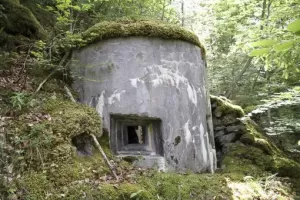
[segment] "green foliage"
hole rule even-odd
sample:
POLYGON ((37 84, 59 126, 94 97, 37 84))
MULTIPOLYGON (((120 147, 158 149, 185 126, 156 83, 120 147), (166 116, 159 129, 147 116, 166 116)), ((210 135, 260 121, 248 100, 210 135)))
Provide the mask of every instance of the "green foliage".
POLYGON ((21 110, 25 105, 26 107, 27 101, 27 97, 25 93, 19 92, 15 92, 10 98, 11 104, 14 109, 16 109, 21 110))
MULTIPOLYGON (((299 45, 298 36, 293 32, 289 31, 288 25, 300 17, 299 2, 295 0, 289 1, 271 0, 261 1, 255 1, 220 0, 209 3, 203 3, 203 10, 199 15, 200 24, 209 32, 202 33, 202 29, 199 29, 198 34, 203 35, 207 52, 208 72, 210 84, 210 90, 213 94, 222 95, 233 100, 243 107, 260 104, 260 100, 264 99, 268 99, 271 94, 287 90, 299 83, 299 45), (249 53, 256 57, 249 57, 249 53)), ((297 20, 293 26, 297 27, 297 20)))
POLYGON ((289 31, 295 33, 297 35, 300 31, 300 19, 297 20, 289 24, 287 28, 289 31))
MULTIPOLYGON (((280 56, 281 52, 287 53, 293 50, 293 47, 298 45, 300 41, 300 38, 293 37, 292 36, 290 40, 280 41, 278 42, 274 40, 263 40, 255 42, 250 44, 252 47, 269 47, 267 48, 261 48, 252 50, 250 54, 248 55, 255 57, 265 57, 266 65, 267 66, 270 59, 273 59, 273 56, 280 56)), ((297 35, 298 31, 300 34, 300 20, 296 20, 288 25, 288 31, 289 31, 297 35)), ((288 74, 287 70, 289 70, 286 66, 286 70, 284 71, 286 79, 287 77, 288 79, 288 74)), ((283 67, 281 66, 282 62, 273 63, 278 66, 275 67, 283 67)), ((287 35, 289 35, 288 32, 287 35)))
MULTIPOLYGON (((64 100, 56 94, 61 92, 59 81, 52 79, 46 83, 43 92, 51 92, 51 94, 41 93, 34 97, 34 107, 25 93, 17 93, 8 96, 8 105, 14 105, 15 109, 31 108, 12 118, 0 117, 0 143, 1 151, 0 174, 4 181, 0 183, 1 195, 5 193, 4 200, 8 196, 13 199, 152 199, 229 199, 237 197, 242 193, 254 198, 268 199, 293 198, 277 181, 275 185, 279 190, 271 190, 269 182, 255 179, 272 172, 299 179, 299 164, 287 158, 264 136, 252 124, 247 124, 247 133, 243 136, 248 146, 237 143, 228 146, 228 151, 225 157, 222 173, 211 174, 181 174, 152 172, 146 175, 139 171, 133 174, 123 175, 126 179, 116 185, 111 179, 105 179, 110 172, 101 156, 96 154, 87 158, 76 157, 75 148, 71 144, 72 137, 85 133, 101 136, 101 120, 96 112, 91 108, 64 100), (242 189, 249 187, 248 192, 235 192, 233 185, 240 185, 242 189), (263 195, 261 191, 273 193, 272 197, 263 195), (252 181, 246 181, 245 175, 254 177, 252 181), (126 180, 137 174, 143 174, 135 178, 126 180), (5 139, 3 136, 1 130, 5 130, 5 139), (109 183, 104 183, 103 178, 109 183)), ((269 17, 260 19, 263 2, 249 1, 221 0, 211 5, 204 18, 207 24, 204 29, 213 33, 207 41, 209 52, 210 74, 213 74, 214 90, 220 93, 235 87, 232 97, 238 100, 245 99, 246 104, 251 105, 273 93, 280 93, 300 79, 290 70, 293 65, 297 69, 298 48, 291 42, 297 34, 297 21, 287 28, 295 34, 285 32, 287 24, 291 19, 287 13, 294 18, 299 18, 296 1, 289 3, 275 0, 270 8, 269 17), (248 59, 249 48, 246 44, 259 40, 251 46, 257 48, 275 48, 271 50, 280 54, 278 58, 254 59, 239 79, 239 73, 243 72, 243 65, 248 59), (281 76, 281 71, 274 71, 279 63, 285 63, 281 66, 289 69, 288 83, 281 76)), ((161 24, 154 21, 133 20, 117 22, 107 21, 95 26, 83 33, 88 28, 96 22, 129 16, 135 18, 139 16, 148 17, 165 21, 176 21, 173 10, 170 5, 171 1, 159 0, 132 1, 122 0, 75 1, 69 0, 44 1, 32 0, 35 6, 47 6, 55 16, 55 29, 49 32, 49 38, 31 43, 22 36, 9 35, 4 27, 1 34, 3 41, 12 40, 19 42, 24 40, 28 48, 24 54, 29 56, 24 60, 12 60, 26 65, 26 69, 38 84, 44 79, 45 73, 38 72, 52 68, 59 62, 63 49, 70 49, 79 44, 86 42, 81 37, 82 32, 87 43, 114 37, 137 35, 159 37, 170 39, 180 39, 201 46, 195 35, 172 25, 161 24)), ((14 10, 9 15, 16 15, 25 26, 13 33, 23 30, 26 37, 36 38, 36 20, 30 19, 23 21, 27 11, 20 12, 21 16, 14 10)), ((237 118, 244 115, 242 107, 232 105, 228 100, 221 98, 217 102, 225 102, 221 112, 234 114, 237 118)), ((110 159, 114 159, 109 149, 109 137, 101 137, 101 145, 110 159)), ((20 7, 18 0, 12 1, 3 0, 0 4, 0 19, 8 13, 3 3, 11 3, 20 7)), ((279 101, 283 102, 285 97, 291 101, 299 98, 299 94, 282 97, 279 101)), ((6 98, 1 89, 1 113, 6 98)), ((129 168, 129 166, 118 163, 118 167, 129 168)), ((22 2, 29 7, 28 0, 22 2)), ((274 103, 268 107, 276 108, 274 103)), ((8 21, 17 25, 16 21, 8 21)), ((43 23, 49 23, 43 18, 43 23)))
POLYGON ((10 94, 9 95, 9 101, 12 109, 16 111, 21 114, 24 110, 25 111, 30 108, 31 109, 33 109, 38 103, 36 99, 34 99, 32 95, 28 93, 24 92, 14 92, 10 94))
POLYGON ((265 47, 272 46, 277 43, 275 40, 263 40, 255 42, 254 42, 250 44, 252 47, 265 47))
POLYGON ((265 103, 259 105, 253 110, 248 114, 248 116, 252 116, 252 114, 256 114, 265 112, 269 110, 270 109, 281 108, 279 107, 294 105, 300 105, 300 87, 294 87, 285 92, 277 93, 273 94, 269 99, 261 100, 265 103))

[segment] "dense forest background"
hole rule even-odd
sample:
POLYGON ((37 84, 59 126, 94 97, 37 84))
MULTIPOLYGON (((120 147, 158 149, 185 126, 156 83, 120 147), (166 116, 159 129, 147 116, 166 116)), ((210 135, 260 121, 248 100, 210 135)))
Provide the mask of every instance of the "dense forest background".
MULTIPOLYGON (((0 126, 0 134, 2 138, 2 130, 9 130, 6 139, 0 138, 1 154, 0 165, 4 165, 3 172, 14 178, 19 176, 28 169, 41 170, 35 168, 35 163, 39 163, 42 167, 42 172, 47 171, 48 151, 40 152, 43 147, 63 139, 58 139, 49 133, 49 127, 56 125, 40 123, 52 119, 40 106, 48 99, 52 100, 58 98, 61 93, 65 93, 62 86, 71 84, 72 78, 68 70, 69 59, 72 49, 86 42, 82 37, 90 27, 100 22, 117 20, 125 23, 129 21, 151 20, 179 25, 196 33, 205 47, 210 94, 227 97, 231 102, 242 106, 248 116, 255 120, 263 128, 278 147, 296 161, 300 159, 300 39, 300 0, 158 0, 0 0, 0 126), (27 135, 21 133, 27 132, 31 134, 27 135)), ((70 114, 78 116, 86 116, 80 112, 92 113, 73 104, 62 103, 58 104, 71 109, 70 114)), ((5 196, 10 196, 12 200, 17 194, 17 186, 0 185, 0 188, 5 188, 5 196)), ((60 116, 54 108, 56 103, 50 103, 48 110, 54 119, 62 117, 73 120, 70 116, 60 116)), ((55 177, 55 167, 49 165, 51 176, 55 177)), ((171 176, 166 175, 171 182, 168 188, 172 187, 174 181, 171 176)), ((28 177, 28 182, 24 179, 25 185, 30 185, 33 181, 28 177)), ((130 192, 137 196, 136 188, 130 192)), ((70 165, 65 165, 69 167, 62 173, 66 175, 70 165)), ((90 117, 92 123, 100 123, 90 117)), ((29 175, 41 181, 37 176, 29 175)), ((199 183, 207 177, 201 177, 199 183)), ((155 177, 158 181, 162 177, 155 177)))
MULTIPOLYGON (((57 66, 67 51, 83 40, 79 37, 83 32, 96 23, 107 20, 125 19, 149 19, 163 21, 167 23, 177 24, 196 33, 206 48, 208 73, 210 92, 215 95, 225 96, 237 104, 242 106, 249 115, 254 115, 271 135, 285 134, 284 137, 292 136, 292 147, 300 136, 299 111, 300 62, 299 47, 300 6, 297 0, 284 1, 280 0, 246 1, 240 0, 185 1, 179 0, 109 0, 80 0, 74 1, 68 0, 36 1, 21 0, 19 5, 30 9, 40 23, 33 23, 27 27, 34 20, 24 16, 21 8, 18 15, 11 14, 14 8, 5 9, 1 4, 0 12, 2 31, 2 46, 9 48, 16 48, 23 53, 23 58, 27 55, 35 55, 29 60, 25 60, 25 65, 34 62, 50 71, 57 66), (28 39, 41 39, 36 42, 28 44, 28 39)), ((3 0, 4 5, 7 0, 3 0)), ((64 70, 64 66, 60 70, 64 70)))

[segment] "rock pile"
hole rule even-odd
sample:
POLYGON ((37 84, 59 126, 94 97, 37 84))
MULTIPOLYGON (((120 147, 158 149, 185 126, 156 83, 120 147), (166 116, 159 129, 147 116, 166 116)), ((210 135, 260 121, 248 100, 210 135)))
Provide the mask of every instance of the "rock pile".
POLYGON ((255 130, 258 128, 254 121, 244 117, 245 116, 244 112, 240 106, 234 105, 229 100, 224 97, 211 96, 212 119, 213 121, 214 133, 217 156, 218 166, 220 167, 222 161, 224 156, 228 152, 228 147, 233 143, 239 143, 242 145, 249 145, 254 146, 260 149, 266 153, 271 155, 271 147, 269 143, 255 130))

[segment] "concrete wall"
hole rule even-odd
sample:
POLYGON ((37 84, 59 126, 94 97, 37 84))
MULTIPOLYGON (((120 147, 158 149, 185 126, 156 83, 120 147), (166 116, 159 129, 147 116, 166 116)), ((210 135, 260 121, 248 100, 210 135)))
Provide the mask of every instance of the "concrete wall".
POLYGON ((207 103, 205 63, 201 55, 200 48, 187 42, 154 38, 132 37, 128 38, 120 38, 107 40, 88 46, 73 53, 73 61, 71 70, 76 79, 72 87, 80 93, 80 102, 96 107, 98 112, 103 118, 103 126, 110 131, 110 114, 133 114, 147 117, 160 118, 162 122, 161 132, 162 131, 164 159, 167 169, 183 172, 188 170, 196 172, 213 171, 215 167, 215 156, 214 143, 209 141, 210 136, 207 130, 207 103))

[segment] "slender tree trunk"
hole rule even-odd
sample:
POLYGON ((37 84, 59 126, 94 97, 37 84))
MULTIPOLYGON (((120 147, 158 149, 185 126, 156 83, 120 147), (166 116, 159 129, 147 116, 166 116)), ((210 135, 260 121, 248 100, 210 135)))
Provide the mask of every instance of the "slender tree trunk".
POLYGON ((183 28, 185 24, 185 15, 184 4, 184 0, 182 0, 181 3, 181 16, 182 14, 181 19, 181 24, 183 28))
POLYGON ((118 7, 118 16, 121 17, 121 0, 119 0, 118 7))
POLYGON ((163 4, 162 13, 161 20, 163 21, 164 20, 165 10, 166 5, 165 1, 167 0, 163 0, 163 4))
POLYGON ((251 91, 252 92, 253 92, 255 87, 260 74, 260 69, 259 71, 258 69, 257 74, 252 84, 251 91))
POLYGON ((253 57, 249 57, 243 68, 235 79, 231 85, 231 87, 230 87, 228 92, 226 93, 226 97, 229 98, 231 98, 233 95, 236 88, 236 86, 238 83, 242 78, 244 74, 248 69, 251 65, 251 63, 253 59, 253 57))
MULTIPOLYGON (((247 61, 243 68, 237 77, 233 82, 230 87, 228 92, 226 92, 226 96, 227 98, 231 98, 235 92, 236 86, 241 79, 244 74, 251 65, 251 63, 253 59, 253 57, 249 57, 247 60, 247 61)), ((267 0, 263 0, 262 8, 261 19, 262 23, 264 21, 266 15, 266 11, 268 8, 268 14, 269 16, 271 1, 269 4, 267 9, 267 0)), ((264 26, 261 23, 260 30, 263 30, 264 26)))
MULTIPOLYGON (((267 6, 267 0, 264 0, 263 3, 262 11, 261 18, 262 22, 264 20, 267 6)), ((260 28, 260 30, 263 30, 263 23, 260 28)))
POLYGON ((69 52, 66 52, 62 59, 60 61, 56 68, 54 69, 53 70, 39 85, 38 87, 34 93, 35 94, 39 92, 39 91, 42 87, 48 80, 50 78, 56 73, 59 68, 64 66, 64 64, 71 54, 71 51, 67 51, 69 52))
MULTIPOLYGON (((265 72, 267 73, 267 81, 268 95, 268 99, 270 99, 271 93, 270 77, 270 73, 269 71, 265 72)), ((268 116, 268 123, 270 127, 271 125, 272 120, 271 115, 271 110, 269 107, 267 112, 268 116)))

